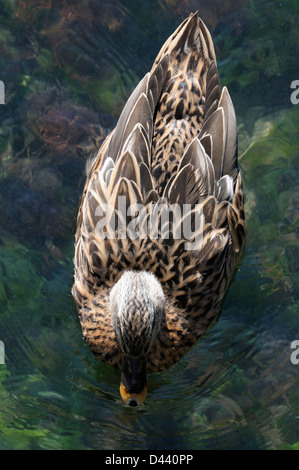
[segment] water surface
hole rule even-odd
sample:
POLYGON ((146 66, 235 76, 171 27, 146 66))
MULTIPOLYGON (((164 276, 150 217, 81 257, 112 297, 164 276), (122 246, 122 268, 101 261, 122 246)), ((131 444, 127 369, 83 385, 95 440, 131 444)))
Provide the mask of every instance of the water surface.
POLYGON ((5 343, 5 364, 0 366, 0 449, 298 449, 299 366, 291 363, 291 342, 299 338, 298 259, 298 177, 299 107, 291 103, 291 83, 298 78, 298 35, 299 5, 295 0, 209 1, 151 1, 135 2, 89 0, 69 2, 46 0, 29 2, 0 0, 1 79, 5 85, 5 105, 0 106, 0 338, 5 343), (181 361, 169 370, 149 376, 149 393, 144 405, 137 409, 124 406, 119 397, 119 372, 97 361, 84 343, 70 292, 73 272, 74 217, 84 182, 85 161, 113 127, 130 92, 148 70, 164 41, 190 12, 197 10, 213 34, 222 84, 228 86, 237 112, 239 132, 240 161, 246 197, 247 239, 242 262, 226 298, 219 321, 181 361))

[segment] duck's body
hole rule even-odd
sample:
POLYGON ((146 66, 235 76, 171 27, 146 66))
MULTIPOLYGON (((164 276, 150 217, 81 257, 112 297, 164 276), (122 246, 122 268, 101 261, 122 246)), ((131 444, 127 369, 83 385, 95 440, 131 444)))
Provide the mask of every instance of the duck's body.
MULTIPOLYGON (((184 21, 162 48, 152 68, 132 93, 113 132, 107 137, 89 171, 78 216, 76 237, 74 297, 77 304, 84 336, 93 353, 102 361, 124 370, 127 357, 142 358, 142 363, 147 373, 163 370, 177 362, 203 334, 217 316, 243 244, 245 228, 242 186, 237 157, 237 130, 234 109, 226 87, 221 91, 212 39, 206 27, 195 13, 184 21), (143 236, 136 237, 132 232, 120 232, 120 227, 113 232, 111 224, 106 224, 106 240, 101 229, 107 202, 121 218, 120 195, 126 208, 138 203, 145 208, 138 228, 144 227, 143 236), (168 208, 172 205, 181 210, 181 218, 174 215, 167 239, 160 223, 158 233, 150 233, 149 227, 154 207, 162 215, 161 206, 168 208), (190 241, 199 240, 195 247, 185 243, 191 239, 183 236, 176 238, 177 233, 183 234, 183 215, 187 203, 192 229, 200 216, 199 229, 190 241)), ((134 218, 133 213, 121 221, 127 226, 134 218)), ((130 396, 130 383, 125 386, 130 396)))

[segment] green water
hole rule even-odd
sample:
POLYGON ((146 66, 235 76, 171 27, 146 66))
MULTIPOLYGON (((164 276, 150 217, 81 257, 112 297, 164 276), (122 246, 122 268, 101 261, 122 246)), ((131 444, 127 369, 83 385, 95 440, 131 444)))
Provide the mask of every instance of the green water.
POLYGON ((0 364, 0 449, 299 449, 299 366, 291 362, 291 342, 299 339, 298 256, 299 106, 291 103, 291 83, 298 79, 298 42, 299 4, 296 0, 272 1, 205 1, 61 1, 42 0, 29 2, 0 0, 0 79, 5 83, 5 105, 0 106, 0 337, 5 346, 5 364, 0 364), (119 372, 96 361, 84 343, 70 293, 73 271, 74 216, 83 186, 85 160, 113 126, 131 90, 150 67, 161 45, 185 17, 196 9, 213 33, 222 84, 228 86, 237 112, 239 131, 240 162, 246 195, 247 239, 242 262, 226 298, 220 320, 182 360, 169 370, 149 377, 149 393, 144 405, 138 408, 124 407, 119 396, 119 372))

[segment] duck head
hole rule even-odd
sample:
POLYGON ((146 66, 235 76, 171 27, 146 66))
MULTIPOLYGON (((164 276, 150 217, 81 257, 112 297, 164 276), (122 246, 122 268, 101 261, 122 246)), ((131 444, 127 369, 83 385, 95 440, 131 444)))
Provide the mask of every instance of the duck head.
POLYGON ((164 307, 164 294, 161 285, 154 275, 145 271, 137 272, 125 271, 112 289, 110 295, 110 308, 112 325, 115 333, 117 342, 123 354, 123 359, 121 376, 120 393, 124 402, 132 406, 138 405, 144 401, 147 393, 146 364, 146 357, 152 346, 157 338, 160 328, 164 307))

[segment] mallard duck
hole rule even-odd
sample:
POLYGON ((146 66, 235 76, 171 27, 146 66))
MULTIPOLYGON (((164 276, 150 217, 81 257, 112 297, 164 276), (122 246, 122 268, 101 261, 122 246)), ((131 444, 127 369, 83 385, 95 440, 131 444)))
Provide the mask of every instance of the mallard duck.
POLYGON ((185 20, 165 43, 157 57, 150 72, 145 75, 128 99, 115 128, 108 136, 87 169, 87 178, 78 215, 74 264, 75 272, 72 293, 76 303, 84 337, 92 351, 98 359, 121 370, 120 394, 124 402, 133 406, 143 402, 147 393, 147 374, 163 370, 173 365, 195 344, 217 318, 223 298, 233 274, 244 243, 245 223, 241 175, 238 167, 236 118, 233 104, 226 87, 221 89, 212 39, 206 26, 196 13, 185 20), (189 222, 189 237, 184 232, 184 225, 189 222), (151 220, 155 221, 155 228, 148 229, 151 220))

